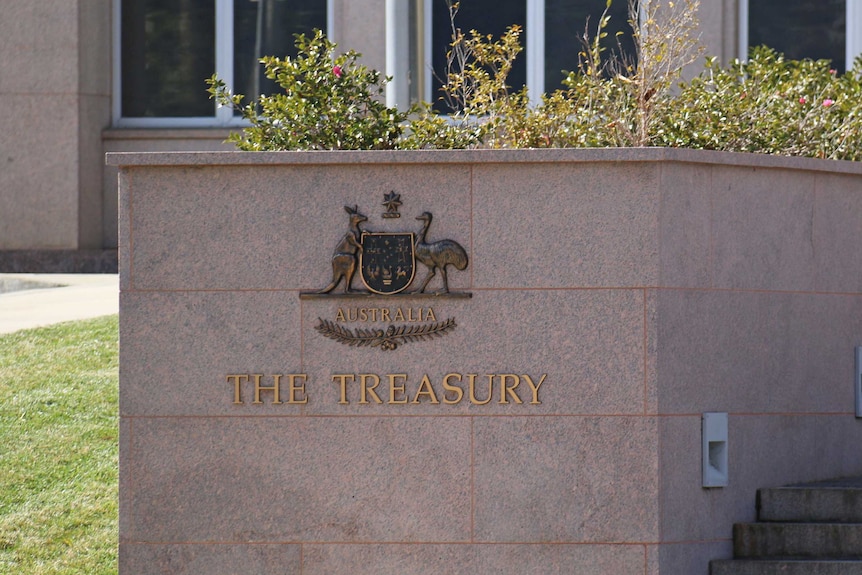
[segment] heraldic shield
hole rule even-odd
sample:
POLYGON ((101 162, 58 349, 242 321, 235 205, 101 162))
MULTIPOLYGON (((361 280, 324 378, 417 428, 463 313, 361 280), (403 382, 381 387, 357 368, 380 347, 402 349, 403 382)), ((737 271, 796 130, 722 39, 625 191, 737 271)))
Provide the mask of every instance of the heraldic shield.
POLYGON ((362 233, 360 260, 361 278, 366 287, 372 292, 386 295, 399 293, 404 290, 412 283, 415 272, 414 245, 414 233, 369 233, 362 233))

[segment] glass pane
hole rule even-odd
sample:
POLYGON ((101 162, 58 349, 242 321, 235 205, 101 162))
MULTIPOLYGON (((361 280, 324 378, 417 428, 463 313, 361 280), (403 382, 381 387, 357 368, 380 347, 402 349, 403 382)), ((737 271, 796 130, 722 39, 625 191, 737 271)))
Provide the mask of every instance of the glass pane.
MULTIPOLYGON (((589 37, 593 38, 606 4, 606 0, 545 0, 546 11, 545 16, 546 37, 545 42, 545 91, 552 91, 562 87, 562 81, 566 76, 566 72, 578 70, 578 53, 583 49, 580 41, 588 27, 589 37)), ((601 43, 607 50, 602 54, 606 59, 612 53, 619 54, 621 46, 625 61, 635 62, 635 51, 631 36, 631 28, 628 23, 628 2, 624 0, 614 0, 609 11, 610 20, 606 30, 607 36, 601 43), (622 32, 622 36, 616 37, 617 32, 622 32)))
MULTIPOLYGON (((492 34, 496 40, 513 24, 519 24, 524 30, 526 22, 526 0, 461 0, 459 10, 455 18, 455 25, 467 34, 470 30, 475 29, 482 34, 492 34)), ((432 97, 436 107, 442 111, 445 105, 438 102, 442 80, 446 75, 446 56, 452 40, 450 17, 446 0, 433 0, 432 45, 432 63, 435 77, 432 82, 432 97)), ((515 89, 519 89, 526 84, 526 49, 518 55, 507 82, 515 89)), ((526 43, 526 36, 522 33, 521 42, 523 47, 526 43)))
POLYGON ((189 117, 214 116, 215 108, 206 91, 205 80, 215 72, 215 0, 122 0, 122 116, 127 117, 189 117))
POLYGON ((843 73, 846 67, 845 52, 845 21, 846 15, 845 0, 749 0, 749 46, 766 45, 783 53, 789 59, 830 59, 833 67, 843 73))
POLYGON ((234 0, 234 40, 235 44, 234 73, 235 92, 245 94, 249 101, 261 94, 270 94, 279 89, 275 82, 266 79, 263 72, 263 67, 258 60, 263 56, 295 56, 295 34, 304 33, 309 37, 314 29, 326 30, 326 0, 234 0))

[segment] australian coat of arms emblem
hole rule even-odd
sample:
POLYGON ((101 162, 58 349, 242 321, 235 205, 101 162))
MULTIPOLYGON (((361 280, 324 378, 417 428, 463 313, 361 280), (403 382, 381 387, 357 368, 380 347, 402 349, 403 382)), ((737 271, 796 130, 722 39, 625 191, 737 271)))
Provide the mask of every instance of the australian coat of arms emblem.
POLYGON ((439 272, 442 282, 442 289, 437 294, 449 294, 447 267, 451 266, 461 272, 468 267, 468 257, 464 248, 454 240, 446 239, 429 242, 427 236, 433 217, 430 212, 424 212, 415 219, 424 222, 418 232, 374 232, 363 230, 360 226, 369 219, 359 211, 357 206, 344 206, 349 218, 347 232, 335 248, 331 261, 332 267, 332 281, 318 293, 325 294, 334 292, 339 285, 344 293, 362 293, 353 288, 353 278, 358 267, 362 282, 369 292, 384 295, 391 295, 404 292, 412 285, 415 275, 417 261, 427 268, 427 274, 419 288, 409 293, 425 293, 430 282, 439 272))
MULTIPOLYGON (((369 218, 361 213, 358 206, 344 206, 348 219, 348 230, 337 244, 331 257, 332 279, 326 287, 314 293, 304 292, 304 297, 396 296, 428 296, 471 297, 467 292, 450 292, 448 278, 449 269, 464 271, 468 265, 467 251, 453 239, 440 239, 429 241, 429 230, 433 219, 432 212, 425 211, 415 218, 419 223, 415 231, 371 231, 363 227, 369 218), (414 281, 425 267, 425 275, 418 287, 413 287, 414 281), (434 283, 436 291, 429 290, 429 286, 438 275, 440 280, 434 283), (364 288, 356 287, 356 275, 364 288)), ((454 317, 444 321, 420 325, 389 325, 388 329, 364 328, 350 329, 332 321, 320 320, 317 330, 327 337, 352 346, 375 346, 385 350, 397 348, 399 344, 443 335, 456 326, 454 317)), ((393 192, 386 195, 383 205, 388 209, 382 216, 386 220, 399 219, 400 195, 393 192)))

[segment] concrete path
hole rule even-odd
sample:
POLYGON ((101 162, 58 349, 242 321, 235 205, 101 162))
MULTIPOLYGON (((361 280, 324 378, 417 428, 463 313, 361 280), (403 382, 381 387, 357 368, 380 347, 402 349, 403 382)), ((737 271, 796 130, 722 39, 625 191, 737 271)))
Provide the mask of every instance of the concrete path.
POLYGON ((118 275, 114 274, 0 274, 0 333, 6 333, 63 322, 90 318, 118 313, 119 307, 118 275))

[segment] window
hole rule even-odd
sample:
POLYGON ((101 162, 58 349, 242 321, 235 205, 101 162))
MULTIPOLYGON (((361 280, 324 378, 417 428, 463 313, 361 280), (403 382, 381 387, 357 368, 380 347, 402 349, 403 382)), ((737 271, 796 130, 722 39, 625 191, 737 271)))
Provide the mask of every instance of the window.
MULTIPOLYGON (((566 76, 563 71, 572 71, 577 67, 578 53, 583 49, 578 39, 583 37, 587 24, 590 38, 595 36, 598 23, 607 3, 603 0, 582 0, 578 1, 564 0, 544 0, 545 10, 544 72, 544 88, 546 92, 562 87, 562 81, 566 76)), ((632 38, 632 31, 629 24, 628 5, 627 0, 615 0, 608 11, 610 18, 606 31, 607 35, 602 44, 607 50, 606 54, 613 51, 618 53, 620 47, 628 59, 634 60, 635 49, 632 38), (618 32, 622 32, 619 47, 616 40, 618 32)))
POLYGON ((327 28, 327 0, 116 0, 116 26, 120 32, 117 44, 119 70, 116 75, 114 114, 118 126, 149 126, 182 127, 223 125, 237 122, 234 113, 226 107, 218 110, 206 91, 205 80, 215 72, 235 91, 253 98, 272 89, 274 84, 264 78, 258 59, 265 55, 294 55, 294 34, 327 28))
MULTIPOLYGON (((566 72, 577 69, 579 52, 582 48, 579 39, 584 34, 588 21, 591 37, 595 32, 599 19, 606 7, 606 0, 462 0, 454 24, 466 33, 472 29, 498 38, 509 25, 518 24, 523 28, 522 43, 525 49, 519 56, 509 77, 509 84, 516 88, 527 85, 532 100, 536 102, 542 93, 561 87, 566 72)), ((427 101, 437 101, 446 68, 446 56, 451 40, 451 27, 447 0, 416 0, 420 7, 411 10, 410 27, 418 37, 418 42, 408 48, 411 54, 417 51, 424 52, 423 72, 419 72, 415 61, 410 64, 410 77, 418 79, 402 89, 404 94, 409 93, 415 100, 417 92, 416 86, 422 86, 418 93, 427 101), (419 15, 414 21, 413 13, 419 15)), ((616 33, 623 30, 622 49, 631 58, 634 53, 628 21, 628 2, 620 0, 612 3, 605 47, 616 52, 616 33)), ((407 53, 391 45, 386 51, 392 53, 407 53)), ((398 80, 398 69, 392 68, 388 72, 398 80)), ((403 99, 394 98, 389 101, 403 103, 403 99)))
POLYGON ((857 0, 820 0, 816 2, 809 0, 740 0, 740 54, 745 57, 750 46, 767 45, 793 59, 829 59, 839 72, 843 72, 862 51, 862 4, 857 0))

